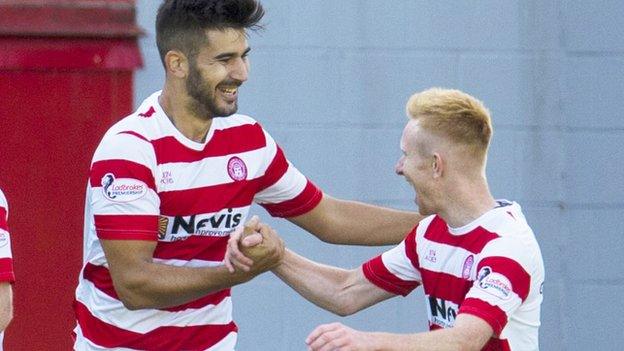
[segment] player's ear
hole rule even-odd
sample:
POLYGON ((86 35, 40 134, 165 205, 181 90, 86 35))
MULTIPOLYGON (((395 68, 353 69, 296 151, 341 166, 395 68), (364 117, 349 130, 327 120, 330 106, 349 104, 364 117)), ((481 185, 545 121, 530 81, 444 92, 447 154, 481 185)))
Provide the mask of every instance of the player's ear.
POLYGON ((438 178, 442 176, 443 175, 444 167, 444 161, 442 157, 439 153, 433 153, 431 166, 431 170, 433 177, 434 178, 438 178))
POLYGON ((177 78, 184 79, 188 76, 189 72, 189 60, 185 54, 177 50, 171 50, 166 53, 164 61, 166 68, 167 73, 172 75, 177 78))

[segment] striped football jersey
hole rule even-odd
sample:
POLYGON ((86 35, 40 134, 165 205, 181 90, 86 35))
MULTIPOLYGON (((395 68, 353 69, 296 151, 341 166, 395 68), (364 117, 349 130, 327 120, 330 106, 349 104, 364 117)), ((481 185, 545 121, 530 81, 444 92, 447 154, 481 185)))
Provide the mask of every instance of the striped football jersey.
POLYGON ((75 308, 78 324, 75 330, 76 350, 234 350, 238 329, 232 318, 232 304, 229 288, 172 308, 127 310, 116 294, 99 239, 120 240, 152 240, 158 242, 152 260, 162 264, 191 267, 214 267, 222 264, 230 234, 244 223, 253 202, 260 204, 273 216, 286 217, 301 215, 313 209, 321 200, 322 192, 292 165, 270 135, 252 118, 238 114, 213 119, 205 143, 199 143, 186 138, 174 126, 159 105, 157 92, 143 102, 136 112, 117 123, 105 134, 94 155, 90 171, 85 214, 84 263, 76 293, 75 308))
POLYGON ((542 300, 542 286, 544 279, 544 266, 540 250, 534 235, 517 203, 499 201, 499 206, 487 212, 474 221, 460 228, 450 228, 443 219, 436 215, 423 219, 398 246, 363 264, 364 275, 374 284, 394 294, 406 295, 421 284, 424 289, 430 330, 452 327, 458 314, 465 313, 475 315, 490 324, 495 334, 482 350, 502 350, 525 351, 538 350, 538 328, 540 324, 540 307, 542 300))

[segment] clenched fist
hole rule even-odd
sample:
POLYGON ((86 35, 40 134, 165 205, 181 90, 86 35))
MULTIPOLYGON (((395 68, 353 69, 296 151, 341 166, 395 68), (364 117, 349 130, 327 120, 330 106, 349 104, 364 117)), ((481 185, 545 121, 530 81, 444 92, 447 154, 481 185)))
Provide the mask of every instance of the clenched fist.
POLYGON ((270 248, 268 245, 269 243, 265 242, 262 233, 255 231, 260 229, 260 224, 256 219, 258 218, 254 216, 249 222, 245 223, 242 235, 240 241, 240 252, 255 262, 260 260, 263 257, 267 255, 270 248))
POLYGON ((258 216, 253 216, 244 226, 242 231, 238 230, 231 236, 228 242, 228 247, 224 261, 230 272, 234 272, 237 268, 253 274, 258 274, 271 269, 278 265, 281 261, 284 255, 284 244, 282 240, 272 228, 266 224, 260 222, 258 216))

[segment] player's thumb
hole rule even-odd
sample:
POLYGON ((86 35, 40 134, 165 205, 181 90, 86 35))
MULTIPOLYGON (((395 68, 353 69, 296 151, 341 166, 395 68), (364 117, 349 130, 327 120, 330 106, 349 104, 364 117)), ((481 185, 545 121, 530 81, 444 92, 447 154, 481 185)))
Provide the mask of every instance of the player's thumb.
POLYGON ((253 227, 255 230, 255 228, 258 224, 260 221, 259 216, 255 215, 253 215, 245 225, 253 227))
POLYGON ((246 236, 241 240, 241 244, 245 247, 252 247, 262 243, 263 239, 263 238, 261 234, 256 232, 256 233, 251 234, 246 236))

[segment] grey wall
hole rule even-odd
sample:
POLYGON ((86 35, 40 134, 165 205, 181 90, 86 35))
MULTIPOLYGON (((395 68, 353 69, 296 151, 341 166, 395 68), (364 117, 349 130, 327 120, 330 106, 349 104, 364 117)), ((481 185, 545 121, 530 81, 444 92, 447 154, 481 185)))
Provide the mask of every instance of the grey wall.
MULTIPOLYGON (((624 89, 624 2, 620 0, 585 1, 493 0, 486 1, 344 0, 265 0, 267 30, 250 36, 252 68, 250 80, 242 90, 240 111, 258 118, 284 148, 290 160, 330 195, 412 210, 413 191, 393 173, 404 116, 404 104, 411 93, 433 86, 460 88, 484 100, 491 110, 496 128, 487 171, 493 195, 521 202, 540 242, 547 270, 541 333, 541 350, 619 350, 624 340, 621 332, 624 294, 624 201, 624 106, 621 102, 624 89)), ((304 350, 304 338, 318 324, 339 320, 355 328, 401 332, 426 330, 426 310, 420 289, 406 298, 396 298, 348 318, 335 317, 304 301, 269 273, 234 289, 235 317, 240 327, 239 350, 304 350)), ((324 244, 285 221, 266 218, 280 231, 288 246, 314 260, 353 268, 385 248, 340 247, 324 244)), ((141 43, 146 65, 136 76, 136 103, 161 87, 163 75, 154 42, 153 25, 157 1, 138 0, 139 20, 148 33, 141 43)), ((255 207, 254 212, 266 217, 264 210, 255 207)))

